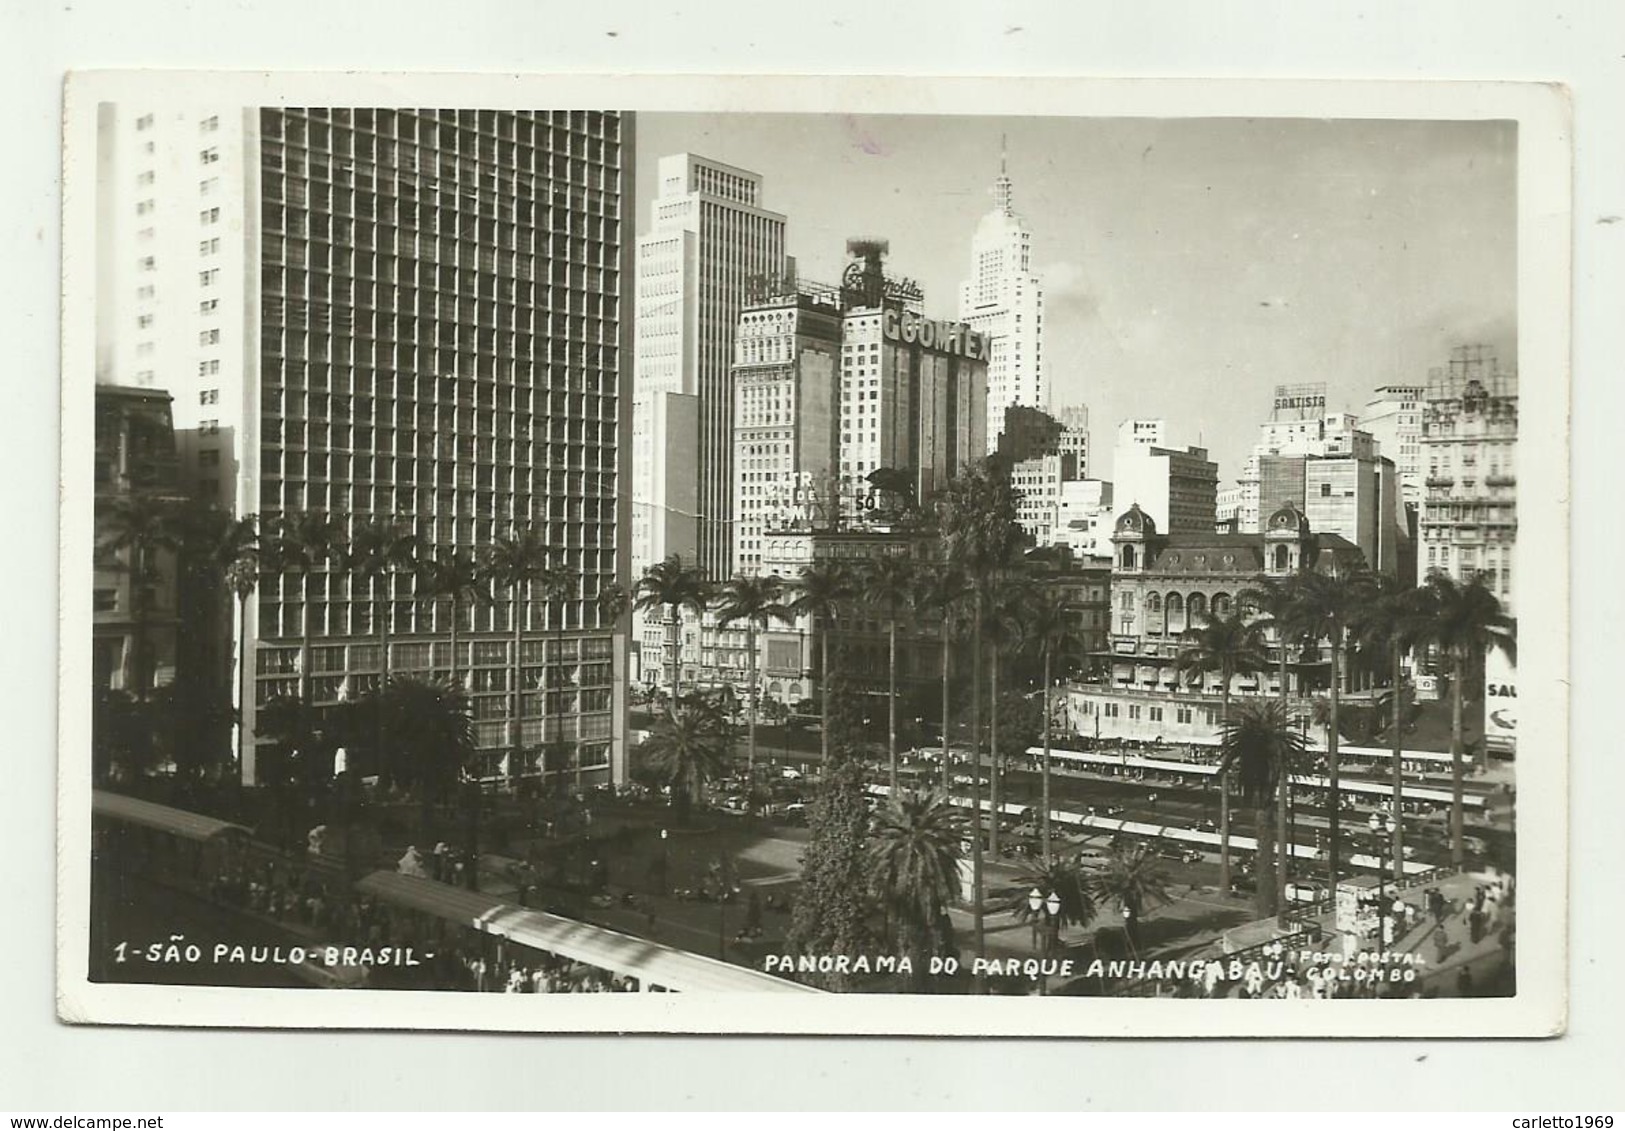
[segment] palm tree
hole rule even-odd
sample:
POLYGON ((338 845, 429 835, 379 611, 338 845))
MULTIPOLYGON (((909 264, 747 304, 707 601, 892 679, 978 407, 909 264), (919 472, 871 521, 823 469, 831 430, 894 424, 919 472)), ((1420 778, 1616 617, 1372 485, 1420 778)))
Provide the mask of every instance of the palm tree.
POLYGON ((563 665, 560 671, 561 677, 572 665, 565 664, 564 647, 565 604, 575 598, 580 581, 580 574, 564 566, 546 567, 536 576, 535 585, 548 608, 548 616, 554 631, 554 647, 551 665, 544 657, 543 674, 544 712, 548 710, 556 694, 558 703, 558 718, 550 742, 564 755, 563 764, 574 768, 574 785, 580 789, 582 773, 579 744, 564 738, 565 695, 574 681, 568 678, 561 678, 558 691, 554 690, 553 665, 563 665))
POLYGON ((1290 766, 1307 745, 1304 736, 1292 728, 1291 720, 1281 704, 1267 699, 1245 705, 1234 718, 1228 719, 1222 729, 1220 747, 1220 774, 1235 773, 1244 800, 1254 806, 1255 835, 1257 839, 1255 908, 1259 919, 1285 910, 1284 904, 1277 902, 1281 894, 1273 876, 1272 813, 1282 778, 1290 772, 1290 766))
POLYGON ((965 818, 945 792, 894 791, 875 816, 873 837, 868 847, 870 882, 874 895, 884 911, 889 939, 912 959, 913 989, 927 987, 930 959, 951 953, 955 947, 948 910, 959 894, 959 863, 963 850, 965 818))
MULTIPOLYGON (((1062 927, 1087 927, 1096 917, 1097 909, 1088 874, 1077 860, 1060 860, 1046 859, 1042 866, 1017 877, 1014 883, 1015 893, 1010 908, 1018 922, 1033 924, 1035 931, 1041 926, 1045 932, 1043 954, 1047 957, 1058 949, 1062 927)), ((1039 987, 1042 994, 1048 979, 1041 974, 1039 987)))
POLYGON ((1464 683, 1469 676, 1479 670, 1490 651, 1499 651, 1516 664, 1516 621, 1503 611, 1500 601, 1489 591, 1482 574, 1476 574, 1465 585, 1447 575, 1436 572, 1427 577, 1425 603, 1421 605, 1421 642, 1436 648, 1449 659, 1451 671, 1452 756, 1452 792, 1451 815, 1452 863, 1459 867, 1465 862, 1463 815, 1464 747, 1464 683))
POLYGON ((996 575, 1009 561, 1013 552, 1026 543, 1026 535, 1017 522, 1019 495, 1007 480, 984 461, 947 483, 936 499, 936 520, 948 562, 964 572, 971 588, 972 663, 971 722, 972 741, 971 802, 974 823, 973 844, 973 917, 977 958, 985 958, 986 951, 982 901, 982 814, 980 805, 981 695, 984 620, 990 591, 996 575))
POLYGON ((943 565, 917 575, 918 588, 914 600, 915 608, 939 617, 941 656, 941 723, 942 789, 949 791, 951 784, 950 732, 951 724, 950 684, 952 661, 952 636, 956 614, 969 590, 963 574, 950 565, 943 565))
POLYGON ((787 606, 793 614, 809 616, 818 639, 820 652, 821 744, 822 765, 828 766, 830 761, 831 719, 829 694, 831 679, 829 663, 829 642, 841 605, 852 596, 853 588, 847 572, 837 561, 816 562, 804 570, 795 585, 794 596, 787 606))
POLYGON ((236 599, 237 611, 237 642, 235 704, 235 743, 240 773, 244 754, 246 703, 251 682, 247 670, 247 650, 248 634, 246 615, 248 604, 259 582, 260 566, 257 554, 247 551, 226 567, 226 581, 236 599))
POLYGON ((510 532, 497 539, 490 549, 485 567, 487 575, 493 583, 509 590, 514 632, 511 663, 511 743, 509 777, 516 782, 526 773, 526 756, 523 739, 522 645, 528 603, 534 584, 547 570, 552 551, 548 540, 541 527, 528 523, 515 526, 510 532))
POLYGON ((302 581, 298 694, 296 698, 308 704, 310 699, 312 582, 317 568, 335 559, 343 559, 345 540, 342 528, 322 512, 294 512, 283 515, 276 526, 269 545, 268 563, 271 571, 279 573, 298 572, 302 581))
POLYGON ((709 585, 697 569, 684 567, 678 555, 673 555, 648 568, 637 584, 633 608, 640 611, 663 606, 667 611, 669 643, 671 662, 670 686, 672 702, 676 702, 680 695, 680 616, 685 609, 699 616, 708 608, 711 595, 709 585))
MULTIPOLYGON (((1220 679, 1221 727, 1228 724, 1232 682, 1236 676, 1258 672, 1268 665, 1262 648, 1263 630, 1258 623, 1245 621, 1240 615, 1221 615, 1209 616, 1204 626, 1187 629, 1183 636, 1185 643, 1176 660, 1179 673, 1188 680, 1198 683, 1204 674, 1217 673, 1220 679)), ((1228 896, 1231 886, 1228 769, 1222 765, 1217 775, 1220 792, 1220 889, 1228 896)))
POLYGON ((1023 627, 1025 645, 1038 650, 1042 655, 1044 695, 1043 748, 1041 768, 1041 832, 1043 859, 1046 867, 1054 863, 1051 816, 1051 782, 1054 667, 1058 660, 1064 667, 1083 653, 1083 643, 1074 622, 1074 615, 1064 598, 1049 593, 1035 600, 1023 627))
POLYGON ((1370 598, 1371 590, 1370 576, 1362 569, 1335 562, 1329 570, 1308 572, 1300 575, 1294 581, 1296 619, 1309 640, 1326 640, 1330 659, 1326 764, 1329 796, 1327 842, 1329 889, 1336 891, 1341 840, 1341 790, 1339 772, 1339 707, 1342 690, 1343 654, 1348 642, 1348 630, 1370 598))
POLYGON ((486 576, 472 556, 460 553, 453 547, 446 547, 443 553, 422 561, 415 591, 420 598, 433 602, 447 600, 451 604, 448 629, 450 653, 449 680, 454 687, 462 687, 458 672, 460 613, 464 604, 491 603, 486 576))
MULTIPOLYGON (((1237 599, 1243 618, 1256 617, 1256 623, 1273 630, 1278 664, 1278 700, 1283 714, 1290 718, 1288 679, 1288 666, 1292 647, 1302 647, 1304 632, 1298 618, 1297 596, 1292 579, 1281 580, 1265 579, 1260 589, 1243 591, 1237 599)), ((1287 900, 1286 892, 1295 844, 1289 834, 1288 817, 1292 786, 1291 766, 1279 777, 1276 816, 1276 897, 1282 926, 1286 925, 1287 900)))
POLYGON ((889 789, 894 792, 898 790, 897 677, 897 647, 899 623, 904 609, 912 604, 916 589, 916 569, 911 559, 901 555, 887 555, 872 560, 859 576, 858 581, 864 601, 884 612, 888 630, 888 731, 889 789))
POLYGON ((434 807, 450 799, 475 750, 468 696, 457 685, 408 676, 391 679, 372 699, 377 713, 388 717, 392 740, 388 748, 379 748, 377 771, 385 780, 408 785, 421 800, 423 837, 428 838, 434 807))
POLYGON ((353 577, 367 581, 370 588, 380 647, 380 688, 387 686, 390 678, 389 640, 392 627, 392 576, 397 573, 415 574, 419 564, 420 542, 416 535, 391 520, 376 517, 356 523, 343 556, 344 566, 353 577))
POLYGON ((1093 876, 1090 882, 1090 888, 1097 901, 1116 903, 1123 912, 1127 941, 1134 948, 1140 921, 1152 907, 1168 902, 1171 897, 1168 890, 1171 881, 1152 845, 1143 841, 1127 845, 1114 846, 1109 853, 1107 867, 1093 876))
POLYGON ((753 795, 755 789, 754 766, 757 740, 756 733, 760 696, 758 678, 757 635, 759 631, 765 631, 772 619, 788 623, 793 615, 782 601, 785 589, 781 578, 772 575, 762 576, 737 575, 723 587, 717 612, 719 625, 727 626, 744 620, 747 631, 747 708, 748 714, 747 765, 748 792, 753 795))
POLYGON ((173 501, 156 495, 139 493, 116 498, 108 504, 98 525, 100 537, 99 553, 113 558, 130 579, 132 628, 131 635, 130 691, 136 699, 144 699, 151 693, 154 676, 154 659, 149 639, 153 584, 160 579, 159 554, 177 549, 178 542, 173 501))
POLYGON ((657 721, 642 747, 650 766, 670 788, 671 803, 679 825, 686 824, 692 804, 699 801, 704 784, 720 777, 726 772, 726 740, 725 725, 719 715, 707 705, 696 699, 674 701, 665 715, 657 721))
POLYGON ((1423 607, 1426 591, 1402 583, 1391 575, 1382 574, 1374 576, 1371 599, 1356 617, 1351 629, 1357 651, 1383 657, 1388 665, 1390 718, 1392 845, 1394 874, 1397 878, 1404 875, 1403 802, 1403 749, 1405 702, 1402 662, 1404 656, 1426 633, 1426 619, 1423 607))
POLYGON ((995 856, 999 855, 1002 808, 1003 759, 999 745, 1000 676, 1006 654, 1020 644, 1024 633, 1023 622, 1036 598, 1030 581, 1012 568, 1001 572, 996 588, 991 593, 983 635, 991 650, 989 673, 989 745, 991 825, 989 831, 989 852, 995 856))

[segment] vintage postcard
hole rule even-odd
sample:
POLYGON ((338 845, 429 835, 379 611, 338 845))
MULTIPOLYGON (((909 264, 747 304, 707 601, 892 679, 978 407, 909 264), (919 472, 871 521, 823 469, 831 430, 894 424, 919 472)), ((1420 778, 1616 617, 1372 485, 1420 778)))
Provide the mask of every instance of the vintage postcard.
POLYGON ((64 1021, 156 1025, 684 1032, 1156 1036, 1557 1035, 1566 1024, 1569 112, 1565 91, 1540 84, 126 73, 70 76, 65 127, 59 1009, 64 1021))

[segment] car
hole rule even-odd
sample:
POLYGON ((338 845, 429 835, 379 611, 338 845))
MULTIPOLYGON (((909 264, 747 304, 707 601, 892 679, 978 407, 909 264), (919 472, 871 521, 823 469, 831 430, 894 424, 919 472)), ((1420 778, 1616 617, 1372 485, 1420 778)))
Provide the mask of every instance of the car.
POLYGON ((1286 894, 1288 902, 1297 903, 1318 903, 1326 898, 1326 888, 1319 884, 1293 882, 1286 884, 1286 894))
POLYGON ((804 775, 801 771, 787 766, 780 769, 780 774, 781 778, 791 781, 797 781, 802 779, 804 775))

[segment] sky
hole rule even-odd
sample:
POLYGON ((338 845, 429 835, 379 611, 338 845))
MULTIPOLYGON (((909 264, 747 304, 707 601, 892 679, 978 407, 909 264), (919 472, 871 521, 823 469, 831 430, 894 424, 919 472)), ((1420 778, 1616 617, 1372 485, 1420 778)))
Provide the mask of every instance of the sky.
POLYGON ((1485 343, 1516 368, 1516 126, 1505 122, 665 114, 644 112, 637 122, 637 232, 647 232, 658 157, 687 150, 763 174, 764 206, 788 216, 788 246, 804 278, 837 282, 850 236, 889 238, 891 270, 921 283, 928 316, 954 317, 977 220, 990 209, 1003 141, 1017 210, 1032 231, 1033 265, 1046 290, 1045 350, 1052 408, 1082 402, 1091 410, 1092 474, 1108 479, 1116 424, 1129 417, 1166 417, 1175 444, 1202 444, 1218 462, 1221 485, 1233 481, 1269 413, 1275 384, 1325 381, 1328 410, 1359 412, 1377 386, 1395 382, 1422 383, 1455 345, 1485 343))

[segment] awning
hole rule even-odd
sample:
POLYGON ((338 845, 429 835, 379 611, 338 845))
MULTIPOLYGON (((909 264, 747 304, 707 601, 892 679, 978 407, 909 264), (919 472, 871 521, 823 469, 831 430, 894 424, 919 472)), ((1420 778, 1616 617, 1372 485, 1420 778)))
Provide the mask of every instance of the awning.
POLYGON ((820 992, 811 987, 590 924, 502 902, 494 898, 421 878, 380 870, 360 880, 356 889, 397 905, 409 907, 529 947, 661 987, 682 992, 820 992))
POLYGON ((250 831, 241 825, 104 790, 93 790, 93 816, 139 825, 192 840, 205 841, 229 832, 246 834, 250 831))

